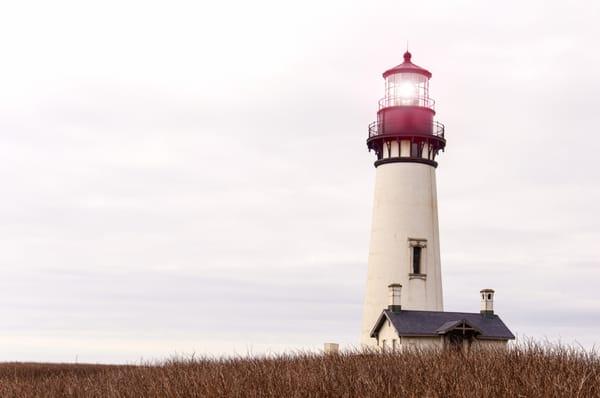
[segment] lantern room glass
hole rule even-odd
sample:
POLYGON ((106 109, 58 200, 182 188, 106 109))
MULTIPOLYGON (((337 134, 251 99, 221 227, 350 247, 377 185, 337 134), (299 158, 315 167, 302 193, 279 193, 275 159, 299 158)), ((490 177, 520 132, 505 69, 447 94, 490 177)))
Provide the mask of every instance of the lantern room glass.
POLYGON ((433 101, 429 99, 429 81, 427 77, 418 73, 396 73, 388 76, 385 80, 385 95, 382 107, 395 106, 418 106, 433 107, 433 101))

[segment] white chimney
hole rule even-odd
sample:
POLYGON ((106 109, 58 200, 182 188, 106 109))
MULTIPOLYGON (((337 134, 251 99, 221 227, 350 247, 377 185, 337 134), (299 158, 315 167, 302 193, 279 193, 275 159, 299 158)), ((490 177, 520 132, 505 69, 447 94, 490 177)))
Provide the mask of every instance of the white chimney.
POLYGON ((495 293, 493 289, 483 289, 480 291, 481 297, 481 304, 480 313, 483 315, 494 315, 493 301, 494 303, 494 293, 495 293))
POLYGON ((388 309, 393 312, 400 311, 401 309, 401 293, 402 285, 395 283, 388 285, 389 293, 389 300, 388 309))

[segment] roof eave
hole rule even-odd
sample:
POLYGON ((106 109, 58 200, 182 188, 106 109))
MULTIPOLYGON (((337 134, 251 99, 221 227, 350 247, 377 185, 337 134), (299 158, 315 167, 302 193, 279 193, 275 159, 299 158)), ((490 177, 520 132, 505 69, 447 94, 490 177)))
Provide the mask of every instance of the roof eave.
MULTIPOLYGON (((444 334, 440 334, 434 333, 430 334, 422 333, 398 333, 399 338, 400 337, 440 337, 444 336, 444 334)), ((483 340, 512 340, 516 338, 514 336, 510 337, 506 336, 486 336, 478 335, 477 334, 476 339, 483 340)))
POLYGON ((387 315, 385 310, 383 310, 376 322, 369 335, 370 335, 371 338, 375 338, 377 337, 377 333, 381 327, 382 324, 384 319, 387 318, 389 321, 389 317, 387 315))
POLYGON ((415 73, 423 75, 430 79, 432 76, 431 72, 428 71, 424 69, 400 68, 397 66, 386 71, 382 74, 384 79, 385 78, 386 78, 390 75, 400 73, 415 73))

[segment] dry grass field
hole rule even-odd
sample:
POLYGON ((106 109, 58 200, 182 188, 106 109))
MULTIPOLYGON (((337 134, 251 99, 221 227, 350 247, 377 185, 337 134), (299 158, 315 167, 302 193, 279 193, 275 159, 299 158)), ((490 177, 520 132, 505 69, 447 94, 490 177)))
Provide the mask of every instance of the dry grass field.
POLYGON ((129 366, 9 363, 0 364, 0 397, 393 397, 600 397, 600 359, 596 353, 571 348, 530 344, 523 347, 497 351, 479 351, 466 354, 438 351, 377 354, 369 353, 349 353, 336 355, 298 354, 251 358, 209 359, 188 358, 167 361, 163 363, 129 366))

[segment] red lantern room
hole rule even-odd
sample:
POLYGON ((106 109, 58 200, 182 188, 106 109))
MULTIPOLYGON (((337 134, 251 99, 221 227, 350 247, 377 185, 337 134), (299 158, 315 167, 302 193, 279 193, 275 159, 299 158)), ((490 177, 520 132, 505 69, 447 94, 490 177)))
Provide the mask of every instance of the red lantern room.
POLYGON ((383 76, 385 80, 385 95, 379 102, 379 108, 377 114, 377 121, 369 124, 369 135, 367 142, 369 150, 374 150, 377 156, 376 167, 381 164, 397 162, 412 162, 428 164, 437 168, 436 157, 439 151, 444 149, 446 142, 444 135, 444 125, 433 120, 435 113, 434 106, 435 102, 429 96, 429 80, 432 76, 429 71, 412 63, 411 54, 407 51, 404 55, 404 62, 399 65, 384 72, 383 76))

